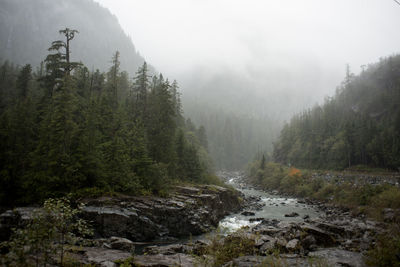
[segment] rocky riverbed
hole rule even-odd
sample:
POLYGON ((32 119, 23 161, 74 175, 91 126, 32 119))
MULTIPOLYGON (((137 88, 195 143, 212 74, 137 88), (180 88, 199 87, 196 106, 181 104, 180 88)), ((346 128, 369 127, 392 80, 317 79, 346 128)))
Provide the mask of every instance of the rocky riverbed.
MULTIPOLYGON (((244 241, 251 246, 249 251, 222 264, 226 266, 268 266, 267 262, 278 260, 284 266, 311 266, 312 261, 320 266, 365 266, 363 255, 374 243, 377 234, 383 231, 384 225, 353 215, 347 211, 319 203, 286 197, 249 188, 244 182, 243 175, 239 173, 220 173, 221 178, 240 190, 239 191, 213 186, 179 187, 167 198, 149 197, 114 197, 90 198, 82 200, 86 205, 82 216, 93 224, 95 231, 95 239, 80 239, 69 251, 69 256, 81 263, 99 266, 118 266, 124 261, 140 266, 215 266, 215 254, 234 240, 244 241), (271 255, 278 252, 280 257, 274 259, 271 255), (215 231, 217 225, 221 231, 215 231)), ((7 211, 0 215, 0 232, 4 239, 10 231, 10 228, 22 224, 28 220, 33 208, 20 208, 13 211, 7 211)))
POLYGON ((222 177, 246 194, 246 202, 243 211, 229 216, 220 222, 220 227, 229 229, 221 234, 215 234, 210 237, 181 244, 145 247, 145 254, 134 257, 134 262, 141 266, 213 266, 215 258, 206 253, 216 255, 209 249, 218 249, 212 243, 217 241, 221 250, 234 239, 250 241, 252 247, 247 255, 237 257, 224 264, 224 266, 268 266, 272 262, 279 263, 283 266, 365 266, 364 254, 374 243, 377 234, 383 231, 385 225, 353 215, 349 211, 307 200, 293 199, 258 191, 259 196, 243 182, 243 176, 238 173, 222 175, 222 177), (237 229, 242 227, 238 232, 228 231, 237 229), (270 256, 279 252, 279 257, 270 256), (249 195, 249 191, 254 193, 249 195))

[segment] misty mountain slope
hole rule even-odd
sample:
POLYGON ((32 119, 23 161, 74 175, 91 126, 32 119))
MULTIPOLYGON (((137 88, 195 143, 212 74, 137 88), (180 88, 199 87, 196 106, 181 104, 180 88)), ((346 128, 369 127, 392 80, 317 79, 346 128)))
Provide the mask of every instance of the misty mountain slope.
POLYGON ((71 59, 77 61, 81 60, 89 69, 98 68, 103 71, 109 68, 113 53, 117 50, 121 53, 121 68, 133 74, 144 61, 143 57, 137 52, 131 40, 124 32, 120 26, 116 17, 111 14, 109 10, 90 0, 60 0, 56 1, 50 0, 0 0, 0 60, 8 60, 19 65, 29 63, 37 67, 48 53, 48 49, 52 40, 60 40, 59 30, 67 27, 78 30, 79 34, 74 37, 71 59))
POLYGON ((281 120, 289 119, 295 113, 320 101, 328 94, 334 91, 334 85, 339 82, 343 74, 333 73, 331 79, 325 78, 323 73, 317 63, 310 63, 299 66, 301 67, 287 66, 279 66, 279 61, 275 62, 270 62, 270 65, 261 67, 257 71, 247 68, 241 71, 232 69, 228 67, 221 67, 217 70, 213 70, 213 66, 206 70, 200 67, 188 73, 182 74, 177 77, 185 91, 183 101, 191 106, 192 103, 205 104, 221 109, 228 113, 259 117, 279 118, 281 120))
POLYGON ((183 75, 180 79, 184 93, 183 97, 185 114, 191 118, 196 124, 205 126, 210 144, 209 151, 218 169, 241 169, 257 155, 272 153, 273 143, 277 138, 285 121, 298 112, 313 105, 323 99, 323 93, 327 91, 328 86, 316 64, 308 64, 305 69, 282 66, 271 62, 269 66, 255 70, 249 66, 246 71, 239 71, 228 67, 215 70, 213 65, 208 69, 197 68, 194 75, 183 75))
POLYGON ((249 161, 253 160, 256 155, 272 152, 273 147, 272 143, 277 137, 281 128, 282 123, 266 117, 263 118, 241 114, 230 113, 207 104, 190 103, 185 105, 185 114, 191 118, 197 125, 203 125, 206 131, 208 140, 208 149, 217 169, 232 170, 239 170, 244 168, 249 161))
POLYGON ((326 100, 324 104, 305 111, 293 117, 289 124, 285 125, 277 142, 274 149, 274 159, 279 162, 309 168, 343 168, 361 164, 377 167, 395 169, 400 168, 400 54, 383 59, 378 63, 369 65, 361 74, 356 76, 348 72, 344 81, 337 91, 335 96, 326 100))

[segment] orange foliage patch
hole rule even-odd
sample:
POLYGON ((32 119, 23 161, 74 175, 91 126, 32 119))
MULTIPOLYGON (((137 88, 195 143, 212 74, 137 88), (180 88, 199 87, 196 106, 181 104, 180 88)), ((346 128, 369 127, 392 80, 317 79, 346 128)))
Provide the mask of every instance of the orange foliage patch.
POLYGON ((289 172, 289 176, 292 176, 290 177, 301 175, 301 171, 299 169, 292 167, 291 167, 289 172))

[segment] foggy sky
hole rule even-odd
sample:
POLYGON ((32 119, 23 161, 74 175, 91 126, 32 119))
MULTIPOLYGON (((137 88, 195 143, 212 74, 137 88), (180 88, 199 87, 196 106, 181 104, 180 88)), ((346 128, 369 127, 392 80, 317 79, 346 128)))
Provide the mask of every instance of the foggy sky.
MULTIPOLYGON (((126 33, 131 36, 136 47, 149 63, 168 76, 179 77, 192 71, 204 67, 210 72, 228 69, 248 79, 258 79, 264 75, 272 75, 270 70, 279 69, 296 72, 308 69, 315 70, 321 95, 331 94, 344 75, 345 64, 349 63, 353 71, 357 73, 362 65, 378 61, 380 57, 388 56, 400 52, 400 6, 391 0, 292 0, 284 1, 246 0, 96 0, 115 14, 126 33)), ((313 83, 313 78, 309 76, 309 83, 313 83)), ((296 80, 290 82, 295 88, 296 80)))

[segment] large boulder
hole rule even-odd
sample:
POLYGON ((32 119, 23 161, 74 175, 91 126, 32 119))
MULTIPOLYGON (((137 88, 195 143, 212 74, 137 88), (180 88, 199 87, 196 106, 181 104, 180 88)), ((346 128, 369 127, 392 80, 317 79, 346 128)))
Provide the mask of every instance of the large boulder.
POLYGON ((287 251, 292 252, 298 251, 300 248, 301 247, 300 242, 298 239, 293 239, 288 242, 287 243, 285 247, 286 247, 287 251))
POLYGON ((108 249, 98 248, 84 248, 83 251, 84 255, 82 260, 81 258, 81 263, 92 264, 90 265, 109 267, 115 267, 119 266, 114 262, 119 261, 123 261, 132 257, 132 254, 124 251, 108 249))
POLYGON ((306 235, 301 241, 301 245, 304 249, 312 251, 313 250, 316 248, 316 244, 317 242, 314 236, 312 235, 306 235))
POLYGON ((224 267, 242 267, 265 266, 285 266, 308 267, 310 266, 308 259, 299 257, 296 255, 287 255, 281 254, 280 257, 269 256, 265 257, 261 256, 243 256, 236 258, 229 262, 224 265, 224 267))
POLYGON ((325 247, 333 246, 337 244, 337 242, 333 236, 332 235, 332 234, 317 227, 312 225, 306 224, 302 225, 301 224, 301 229, 305 232, 312 235, 315 239, 317 245, 325 247))
POLYGON ((133 253, 135 251, 135 247, 134 243, 130 240, 125 238, 117 237, 111 237, 110 240, 110 246, 112 249, 121 250, 133 253))
POLYGON ((363 255, 360 253, 348 251, 337 248, 329 248, 327 249, 323 249, 313 252, 312 252, 308 255, 311 257, 321 258, 326 260, 327 265, 332 266, 339 266, 358 267, 362 267, 366 266, 363 260, 363 255))
POLYGON ((135 265, 133 266, 150 267, 155 267, 182 266, 187 267, 202 266, 194 257, 186 254, 177 253, 172 255, 164 255, 160 254, 156 255, 143 255, 135 256, 133 262, 135 265))
POLYGON ((88 199, 84 200, 85 206, 83 210, 83 217, 87 220, 91 222, 95 229, 95 232, 98 237, 105 237, 118 236, 127 238, 134 241, 167 240, 184 236, 195 235, 201 234, 209 231, 217 225, 222 218, 230 213, 240 210, 241 206, 240 197, 240 193, 223 187, 207 185, 208 186, 184 187, 177 187, 175 192, 169 198, 151 197, 105 197, 94 199, 88 199))
POLYGON ((12 229, 21 227, 27 224, 32 217, 33 213, 37 208, 33 207, 20 207, 22 208, 17 208, 12 210, 8 210, 0 214, 0 241, 5 241, 9 239, 12 233, 12 229))
POLYGON ((180 244, 171 244, 173 245, 160 246, 154 245, 156 246, 150 246, 146 247, 143 251, 145 255, 155 255, 159 254, 166 255, 171 255, 179 253, 183 253, 188 254, 192 253, 193 249, 193 246, 191 246, 180 244))

